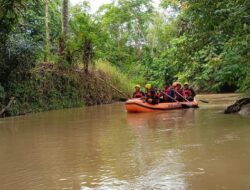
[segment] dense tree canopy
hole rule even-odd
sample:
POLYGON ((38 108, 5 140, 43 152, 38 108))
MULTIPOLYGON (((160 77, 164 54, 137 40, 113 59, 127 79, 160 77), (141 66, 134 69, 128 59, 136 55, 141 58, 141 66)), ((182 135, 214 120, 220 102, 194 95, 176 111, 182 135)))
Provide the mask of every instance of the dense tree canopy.
MULTIPOLYGON (((175 60, 179 62, 180 67, 178 77, 184 80, 193 80, 198 87, 208 90, 232 90, 240 88, 249 88, 249 70, 250 66, 249 57, 249 10, 249 1, 230 1, 226 0, 217 2, 218 1, 183 1, 179 2, 179 7, 181 7, 180 13, 177 18, 179 33, 178 39, 180 40, 181 46, 177 51, 177 55, 175 60)), ((166 1, 164 6, 171 6, 171 2, 166 1)))
POLYGON ((68 65, 84 64, 86 72, 89 65, 100 59, 108 61, 125 73, 136 82, 150 82, 156 85, 162 85, 165 80, 171 82, 175 80, 191 82, 197 89, 209 91, 250 91, 250 55, 249 51, 250 29, 249 25, 250 19, 250 3, 246 0, 240 0, 232 1, 228 0, 216 1, 202 0, 198 1, 190 0, 161 0, 160 7, 156 7, 152 0, 118 0, 100 7, 96 13, 91 14, 89 3, 85 1, 77 6, 67 8, 67 1, 57 0, 0 0, 0 44, 1 48, 0 57, 0 74, 1 84, 4 88, 8 88, 8 82, 18 80, 18 74, 22 73, 19 78, 24 76, 29 70, 45 60, 55 64, 68 65), (61 41, 61 37, 67 34, 67 38, 61 41), (63 42, 63 53, 59 50, 63 42), (69 15, 61 14, 68 11, 69 15))

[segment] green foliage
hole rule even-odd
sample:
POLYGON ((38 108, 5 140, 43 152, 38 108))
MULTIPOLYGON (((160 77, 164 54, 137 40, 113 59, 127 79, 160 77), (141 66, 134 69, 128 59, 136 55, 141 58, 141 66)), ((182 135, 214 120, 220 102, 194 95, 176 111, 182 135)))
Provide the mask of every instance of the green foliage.
POLYGON ((20 13, 20 9, 24 9, 23 8, 28 1, 29 0, 0 0, 0 27, 0 42, 1 44, 5 42, 6 39, 8 34, 12 31, 15 25, 17 24, 18 20, 18 14, 20 13))
POLYGON ((131 95, 132 91, 134 88, 134 83, 132 83, 130 79, 124 74, 119 71, 115 66, 112 66, 109 62, 100 60, 96 62, 96 64, 95 68, 101 72, 104 73, 107 78, 106 81, 109 84, 116 87, 118 89, 123 92, 129 96, 131 95))
POLYGON ((34 71, 29 76, 24 79, 22 83, 11 83, 9 87, 10 95, 16 97, 16 104, 10 108, 10 115, 17 115, 23 112, 37 112, 47 110, 58 109, 82 106, 84 104, 79 88, 78 90, 79 85, 78 81, 70 78, 70 75, 62 76, 60 74, 41 71, 34 71))
POLYGON ((98 12, 97 20, 102 29, 102 33, 104 34, 102 46, 99 50, 103 52, 99 58, 106 59, 111 62, 115 64, 123 70, 126 70, 128 66, 134 62, 136 62, 141 59, 141 56, 144 48, 148 42, 147 38, 149 25, 150 25, 153 14, 153 6, 151 0, 121 0, 116 3, 113 3, 102 6, 98 12))
POLYGON ((250 38, 249 33, 250 29, 249 24, 249 4, 246 0, 234 1, 197 1, 187 0, 183 1, 163 1, 163 6, 175 8, 178 7, 179 13, 176 19, 166 25, 165 27, 174 26, 176 29, 178 36, 165 33, 171 39, 165 48, 166 48, 157 59, 154 58, 149 67, 150 72, 146 73, 148 77, 156 77, 161 81, 165 69, 170 73, 166 78, 171 81, 175 75, 182 83, 186 80, 190 81, 199 89, 207 91, 229 91, 240 90, 247 91, 249 88, 248 80, 249 82, 249 44, 250 38))
POLYGON ((30 70, 33 66, 34 67, 37 56, 36 56, 39 49, 41 47, 39 43, 35 43, 32 38, 29 37, 22 34, 12 34, 14 35, 9 35, 5 45, 1 47, 0 62, 0 78, 2 82, 2 86, 3 85, 7 87, 8 81, 15 81, 15 80, 19 81, 20 77, 24 76, 26 72, 30 70))
POLYGON ((101 37, 101 33, 99 31, 98 25, 94 22, 91 16, 86 11, 87 8, 88 10, 88 4, 84 3, 71 8, 71 12, 73 16, 70 21, 70 25, 72 38, 69 39, 67 48, 71 53, 74 59, 74 63, 81 62, 83 61, 83 52, 86 40, 94 44, 94 48, 96 49, 99 44, 98 43, 100 42, 98 38, 101 37))
POLYGON ((0 23, 2 23, 0 31, 0 37, 1 35, 0 44, 0 79, 4 87, 7 88, 9 81, 15 81, 18 77, 19 79, 35 65, 36 60, 38 57, 38 51, 40 51, 42 46, 42 37, 41 33, 42 29, 41 25, 42 21, 41 16, 43 15, 42 11, 41 1, 37 0, 36 1, 22 0, 14 0, 8 1, 2 0, 4 4, 1 4, 0 12, 6 14, 0 14, 0 23), (24 10, 25 14, 22 14, 24 10))
MULTIPOLYGON (((134 86, 126 76, 118 71, 115 67, 106 62, 98 61, 95 70, 88 74, 90 75, 85 75, 76 68, 74 69, 63 70, 56 67, 52 70, 41 67, 37 67, 31 70, 29 74, 25 77, 23 79, 21 83, 13 82, 9 83, 8 92, 8 97, 16 97, 16 103, 11 106, 9 112, 10 115, 16 115, 29 112, 38 112, 48 110, 78 107, 85 105, 93 105, 105 103, 110 103, 115 100, 117 100, 123 96, 113 89, 110 85, 114 86, 125 94, 130 95, 134 86)), ((3 96, 5 93, 3 90, 3 96)))

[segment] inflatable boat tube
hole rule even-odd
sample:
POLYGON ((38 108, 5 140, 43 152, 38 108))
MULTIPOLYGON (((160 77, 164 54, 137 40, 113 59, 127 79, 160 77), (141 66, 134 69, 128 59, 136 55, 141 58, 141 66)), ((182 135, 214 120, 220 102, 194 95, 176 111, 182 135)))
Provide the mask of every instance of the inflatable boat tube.
POLYGON ((176 109, 191 108, 198 108, 198 104, 196 100, 188 102, 179 102, 163 103, 155 104, 155 105, 145 102, 145 100, 134 98, 136 99, 130 99, 125 103, 125 107, 128 113, 138 113, 160 111, 176 109))

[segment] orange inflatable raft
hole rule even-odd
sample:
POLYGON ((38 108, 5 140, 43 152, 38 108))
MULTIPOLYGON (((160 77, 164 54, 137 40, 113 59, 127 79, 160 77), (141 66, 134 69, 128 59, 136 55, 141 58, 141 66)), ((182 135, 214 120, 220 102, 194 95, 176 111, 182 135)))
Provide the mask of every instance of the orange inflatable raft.
POLYGON ((165 103, 161 103, 153 105, 148 103, 143 100, 135 98, 136 99, 130 99, 127 101, 126 101, 125 105, 127 112, 133 113, 148 112, 160 111, 176 109, 187 108, 198 108, 198 104, 196 100, 195 100, 191 102, 179 102, 165 103))

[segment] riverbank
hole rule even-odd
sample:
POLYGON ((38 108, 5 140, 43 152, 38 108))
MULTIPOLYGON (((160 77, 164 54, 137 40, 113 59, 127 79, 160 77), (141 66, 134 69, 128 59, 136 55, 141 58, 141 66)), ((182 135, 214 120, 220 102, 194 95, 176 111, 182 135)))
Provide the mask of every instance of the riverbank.
POLYGON ((59 67, 55 64, 43 63, 32 69, 29 73, 25 73, 25 75, 19 75, 21 76, 4 88, 4 98, 2 98, 2 102, 1 111, 8 103, 12 97, 16 98, 2 116, 11 116, 22 115, 28 113, 59 109, 85 106, 111 103, 120 99, 127 97, 131 94, 130 90, 132 85, 126 77, 126 76, 119 72, 116 68, 105 62, 98 62, 95 67, 91 68, 88 74, 84 73, 80 65, 72 67, 59 67))

